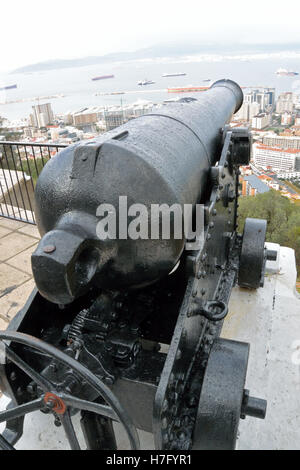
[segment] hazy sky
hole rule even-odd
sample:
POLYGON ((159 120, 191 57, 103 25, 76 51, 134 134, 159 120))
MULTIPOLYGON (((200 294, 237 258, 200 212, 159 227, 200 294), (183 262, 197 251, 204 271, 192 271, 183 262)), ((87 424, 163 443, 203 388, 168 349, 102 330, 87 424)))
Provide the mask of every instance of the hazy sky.
POLYGON ((276 42, 300 41, 300 0, 290 0, 286 3, 275 0, 204 0, 82 0, 78 1, 70 0, 6 0, 1 2, 1 52, 0 71, 9 70, 24 65, 57 58, 73 58, 91 55, 100 55, 111 52, 130 51, 164 42, 189 42, 198 43, 203 41, 276 42))

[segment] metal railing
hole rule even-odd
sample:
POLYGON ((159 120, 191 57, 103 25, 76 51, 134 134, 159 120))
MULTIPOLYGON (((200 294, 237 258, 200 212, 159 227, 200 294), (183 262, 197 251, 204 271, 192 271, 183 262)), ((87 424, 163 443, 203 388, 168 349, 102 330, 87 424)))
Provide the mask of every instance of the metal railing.
POLYGON ((34 190, 37 179, 42 169, 48 160, 52 158, 59 150, 67 146, 62 144, 16 142, 0 141, 0 217, 4 217, 28 223, 35 224, 34 207, 34 190))

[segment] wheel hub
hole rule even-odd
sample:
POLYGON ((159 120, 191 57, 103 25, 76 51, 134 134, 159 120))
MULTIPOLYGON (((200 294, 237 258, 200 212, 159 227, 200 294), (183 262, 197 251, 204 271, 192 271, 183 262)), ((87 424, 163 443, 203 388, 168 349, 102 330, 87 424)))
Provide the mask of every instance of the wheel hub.
POLYGON ((53 393, 49 392, 46 392, 44 396, 44 401, 47 407, 50 407, 52 412, 54 412, 59 415, 63 415, 64 414, 66 410, 66 406, 63 400, 59 397, 53 393))

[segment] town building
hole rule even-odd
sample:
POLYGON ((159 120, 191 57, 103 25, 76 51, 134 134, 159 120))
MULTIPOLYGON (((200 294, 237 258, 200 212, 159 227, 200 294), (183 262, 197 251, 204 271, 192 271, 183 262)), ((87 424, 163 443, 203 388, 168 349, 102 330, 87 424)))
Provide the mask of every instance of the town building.
POLYGON ((270 121, 270 114, 264 113, 259 113, 252 118, 252 128, 257 129, 263 129, 267 127, 269 125, 270 121))
POLYGON ((33 127, 40 128, 45 127, 53 122, 54 118, 52 108, 50 103, 46 103, 44 104, 40 104, 32 106, 33 111, 29 118, 31 126, 33 127))
POLYGON ((244 94, 244 103, 251 104, 257 103, 259 109, 255 114, 262 112, 270 112, 274 106, 275 102, 275 88, 261 88, 259 89, 255 89, 248 93, 244 94))
POLYGON ((264 183, 255 175, 244 176, 242 183, 242 195, 245 196, 253 196, 267 192, 270 190, 268 186, 264 183))
POLYGON ((293 117, 292 113, 286 112, 284 112, 281 116, 281 125, 287 126, 292 124, 293 118, 293 117))
POLYGON ((123 110, 115 110, 113 111, 107 111, 104 113, 104 117, 105 125, 107 131, 111 130, 125 123, 126 121, 123 110))
POLYGON ((293 97, 293 93, 291 92, 286 92, 281 94, 280 94, 277 100, 276 107, 276 112, 279 114, 286 113, 284 112, 292 113, 294 109, 293 97))
POLYGON ((300 171, 295 171, 293 172, 278 172, 277 174, 278 178, 287 179, 287 180, 292 179, 300 179, 300 171))
POLYGON ((295 171, 297 167, 296 162, 297 160, 297 164, 300 158, 300 150, 296 149, 284 149, 277 147, 271 147, 261 144, 257 143, 253 145, 253 160, 255 164, 263 168, 270 168, 276 171, 295 171))
POLYGON ((96 107, 91 107, 82 109, 78 111, 73 114, 73 124, 76 126, 82 127, 93 124, 96 124, 103 112, 103 107, 95 106, 96 107))
POLYGON ((251 120, 254 116, 260 112, 260 107, 258 103, 256 102, 244 102, 237 114, 235 115, 234 119, 236 120, 251 121, 251 120))
POLYGON ((288 136, 284 136, 271 133, 264 136, 262 142, 265 145, 270 147, 275 146, 279 147, 283 149, 300 149, 300 137, 288 136))

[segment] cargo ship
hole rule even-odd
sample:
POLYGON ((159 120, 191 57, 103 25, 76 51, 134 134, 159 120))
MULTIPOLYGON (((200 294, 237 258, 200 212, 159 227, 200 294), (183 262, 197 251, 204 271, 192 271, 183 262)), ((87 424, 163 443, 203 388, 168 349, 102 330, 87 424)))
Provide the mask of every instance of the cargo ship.
POLYGON ((299 72, 291 71, 289 71, 285 69, 279 68, 276 72, 277 75, 282 76, 295 76, 299 75, 299 72))
POLYGON ((0 88, 0 92, 1 91, 12 89, 16 89, 18 87, 16 86, 18 85, 15 84, 6 86, 0 88))
POLYGON ((170 93, 175 93, 192 92, 198 92, 205 91, 209 89, 209 87, 205 86, 188 86, 184 87, 177 87, 167 88, 167 91, 170 93))
POLYGON ((156 83, 154 81, 145 79, 146 80, 140 81, 139 80, 138 85, 143 86, 152 84, 156 83))
POLYGON ((110 74, 112 75, 105 75, 94 77, 90 80, 94 81, 101 80, 105 79, 114 78, 114 75, 110 74))
POLYGON ((187 74, 185 73, 181 73, 181 72, 179 73, 165 73, 161 76, 164 77, 171 77, 184 76, 187 74))

